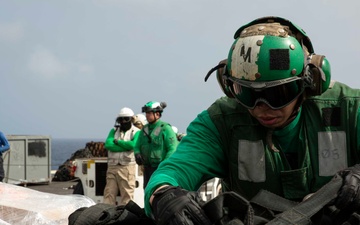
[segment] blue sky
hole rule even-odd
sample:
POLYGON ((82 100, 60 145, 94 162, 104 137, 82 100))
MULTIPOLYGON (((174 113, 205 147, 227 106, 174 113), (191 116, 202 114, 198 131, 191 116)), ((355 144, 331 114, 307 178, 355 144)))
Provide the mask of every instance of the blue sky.
POLYGON ((220 60, 226 58, 233 39, 234 32, 242 25, 262 16, 279 16, 289 19, 304 29, 311 39, 317 54, 326 55, 332 66, 332 78, 355 88, 360 86, 357 66, 359 62, 360 44, 359 14, 360 0, 339 0, 280 0, 276 1, 258 0, 249 1, 231 0, 226 1, 206 0, 76 0, 38 1, 0 0, 0 129, 6 134, 50 135, 54 138, 105 138, 112 127, 116 115, 122 107, 129 107, 139 114, 142 106, 149 101, 166 101, 168 106, 164 111, 162 119, 177 127, 180 132, 185 132, 187 126, 197 115, 219 97, 223 95, 214 76, 205 83, 204 78, 209 69, 216 65, 220 60))

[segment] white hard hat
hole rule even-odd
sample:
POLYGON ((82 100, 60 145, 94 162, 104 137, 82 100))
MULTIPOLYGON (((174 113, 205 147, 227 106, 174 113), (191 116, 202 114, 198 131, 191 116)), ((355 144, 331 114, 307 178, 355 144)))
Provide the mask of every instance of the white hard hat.
POLYGON ((133 110, 129 109, 131 108, 123 107, 125 108, 122 108, 117 116, 118 117, 130 117, 134 116, 134 114, 133 110))
POLYGON ((139 122, 143 123, 141 124, 143 125, 147 124, 147 122, 146 118, 144 114, 137 114, 134 119, 134 123, 139 122))

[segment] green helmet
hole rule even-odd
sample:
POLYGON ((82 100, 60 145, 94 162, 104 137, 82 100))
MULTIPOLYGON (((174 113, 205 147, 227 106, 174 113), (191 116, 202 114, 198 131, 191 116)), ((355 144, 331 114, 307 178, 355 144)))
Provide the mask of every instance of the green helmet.
POLYGON ((210 70, 205 77, 206 82, 212 72, 216 71, 218 82, 223 92, 230 98, 236 98, 236 100, 249 109, 253 109, 259 102, 263 102, 267 104, 273 109, 279 109, 286 106, 299 97, 305 92, 309 96, 320 95, 328 89, 330 82, 331 74, 330 65, 325 56, 315 54, 311 41, 305 32, 299 27, 288 20, 278 17, 264 17, 255 20, 239 28, 234 35, 235 40, 232 45, 228 55, 227 59, 220 61, 219 64, 210 70))
POLYGON ((244 28, 237 32, 238 36, 234 42, 229 52, 227 64, 228 74, 233 78, 253 82, 264 82, 288 79, 288 78, 297 79, 296 77, 302 74, 304 66, 306 52, 298 40, 292 36, 293 34, 290 28, 279 23, 259 23, 244 28))
POLYGON ((237 30, 234 37, 235 39, 229 52, 227 60, 225 64, 226 68, 224 74, 218 77, 222 83, 221 87, 227 96, 234 97, 243 105, 249 109, 254 109, 259 102, 265 103, 273 109, 279 109, 285 107, 296 99, 300 98, 306 89, 306 93, 310 95, 319 95, 324 92, 328 88, 330 81, 330 67, 328 62, 325 57, 314 53, 313 47, 311 41, 303 30, 288 20, 278 17, 265 17, 253 21, 237 30))
POLYGON ((142 112, 161 112, 159 113, 163 112, 163 109, 166 108, 167 104, 165 102, 161 102, 151 101, 147 103, 142 107, 142 112))

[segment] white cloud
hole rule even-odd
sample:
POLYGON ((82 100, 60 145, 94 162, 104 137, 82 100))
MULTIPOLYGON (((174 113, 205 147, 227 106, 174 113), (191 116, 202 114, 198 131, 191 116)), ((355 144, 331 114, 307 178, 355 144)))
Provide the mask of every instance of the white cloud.
POLYGON ((23 25, 19 22, 14 22, 10 23, 0 23, 0 41, 12 42, 16 42, 22 39, 24 35, 24 29, 23 25))
POLYGON ((31 54, 30 59, 28 65, 29 69, 34 73, 41 75, 45 77, 51 77, 59 75, 66 74, 69 70, 68 66, 64 63, 63 63, 51 52, 47 49, 41 46, 40 46, 31 54))
POLYGON ((39 46, 31 55, 28 64, 28 68, 34 73, 46 77, 66 76, 70 74, 72 75, 81 74, 93 74, 94 68, 90 65, 79 62, 74 62, 74 60, 62 60, 49 50, 42 46, 39 46))

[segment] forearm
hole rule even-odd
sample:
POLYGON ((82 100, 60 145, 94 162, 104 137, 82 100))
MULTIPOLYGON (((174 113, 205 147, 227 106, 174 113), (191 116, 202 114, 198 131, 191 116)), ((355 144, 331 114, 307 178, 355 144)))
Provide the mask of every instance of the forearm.
POLYGON ((220 175, 221 174, 215 174, 211 172, 212 169, 208 166, 217 164, 203 158, 199 160, 192 156, 192 160, 188 156, 187 151, 178 150, 167 160, 163 161, 159 166, 152 176, 145 190, 145 208, 147 215, 151 215, 151 207, 150 205, 151 201, 151 197, 155 191, 159 188, 163 186, 169 185, 174 186, 179 186, 184 189, 191 191, 196 191, 201 185, 201 184, 207 180, 220 175), (209 163, 200 162, 205 160, 209 163))
POLYGON ((178 146, 177 149, 171 157, 161 162, 158 168, 152 176, 145 190, 145 208, 147 215, 151 215, 150 198, 156 189, 164 185, 180 186, 182 188, 191 191, 196 191, 201 185, 205 181, 215 177, 225 177, 227 171, 225 157, 222 149, 222 145, 216 127, 211 121, 207 113, 202 113, 199 117, 192 122, 188 128, 188 134, 183 139, 178 146), (223 165, 221 166, 214 167, 214 165, 223 165))
POLYGON ((4 134, 1 133, 0 140, 0 152, 3 152, 9 150, 10 146, 9 143, 6 138, 4 134))
POLYGON ((113 144, 114 139, 114 135, 115 131, 114 129, 111 129, 109 132, 105 142, 105 148, 107 149, 111 148, 114 143, 113 144))
POLYGON ((8 145, 3 145, 1 146, 0 147, 0 152, 3 152, 9 150, 10 146, 8 145))
POLYGON ((128 151, 133 150, 135 145, 134 141, 130 140, 132 141, 117 140, 119 141, 114 145, 118 145, 117 146, 118 151, 128 151))
MULTIPOLYGON (((149 182, 144 191, 145 191, 145 201, 144 208, 147 215, 147 216, 151 217, 152 212, 152 208, 151 206, 153 199, 153 194, 157 191, 164 187, 171 185, 172 186, 179 186, 175 179, 172 177, 164 174, 160 174, 155 178, 151 178, 149 182)), ((158 172, 156 170, 154 174, 158 172)))
POLYGON ((118 140, 117 144, 115 144, 119 146, 126 151, 133 150, 136 144, 139 134, 139 132, 136 132, 132 140, 127 141, 123 140, 118 140))
POLYGON ((107 138, 105 142, 105 148, 110 151, 117 152, 127 151, 127 150, 123 148, 118 145, 117 146, 114 142, 115 137, 114 139, 115 130, 113 128, 109 133, 107 138))

